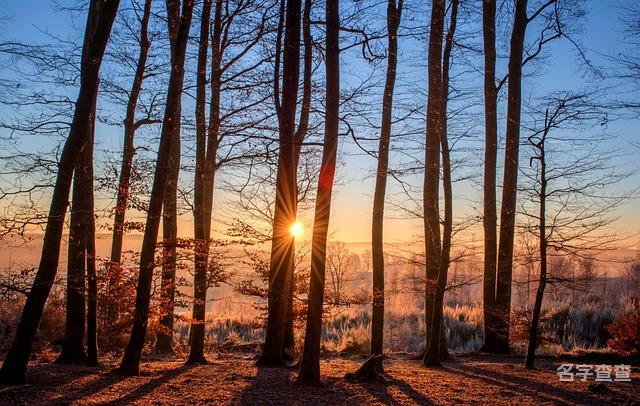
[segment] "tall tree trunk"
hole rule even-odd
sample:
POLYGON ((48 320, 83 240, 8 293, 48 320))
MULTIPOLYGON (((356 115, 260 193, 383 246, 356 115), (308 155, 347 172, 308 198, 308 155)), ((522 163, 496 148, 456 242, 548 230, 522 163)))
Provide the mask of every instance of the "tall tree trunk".
POLYGON ((187 46, 194 4, 194 0, 183 0, 181 13, 179 0, 168 0, 167 4, 169 33, 175 32, 175 45, 172 49, 172 68, 168 88, 166 105, 154 178, 140 257, 140 268, 136 294, 134 321, 130 338, 118 372, 125 375, 137 375, 139 371, 139 363, 142 353, 149 315, 150 292, 155 264, 155 251, 163 203, 168 182, 172 149, 178 147, 176 137, 179 133, 181 114, 181 96, 183 88, 185 55, 187 46))
POLYGON ((496 0, 483 0, 483 30, 485 70, 484 77, 485 140, 484 169, 484 192, 483 196, 484 204, 483 222, 484 232, 484 266, 483 289, 484 343, 480 351, 497 352, 497 334, 495 301, 496 287, 497 229, 496 179, 497 165, 497 96, 498 90, 495 83, 496 67, 496 51, 495 47, 496 35, 496 0))
MULTIPOLYGON (((160 298, 161 310, 160 323, 161 327, 155 347, 156 353, 173 353, 173 330, 175 299, 175 283, 177 259, 177 196, 180 168, 180 125, 171 127, 169 137, 174 141, 168 161, 166 187, 162 209, 163 239, 162 250, 163 254, 160 298)), ((178 41, 180 27, 178 23, 179 11, 177 3, 173 3, 173 8, 169 10, 170 5, 167 3, 169 18, 169 35, 171 50, 171 62, 174 69, 177 63, 184 69, 184 55, 181 62, 177 51, 179 46, 178 41)), ((177 100, 180 105, 182 100, 177 100)))
POLYGON ((294 130, 298 88, 300 53, 300 32, 301 0, 287 0, 284 47, 282 103, 276 103, 279 121, 279 142, 280 146, 276 184, 276 197, 274 213, 268 300, 268 316, 265 341, 262 354, 257 364, 263 366, 278 366, 283 365, 282 357, 288 308, 288 295, 294 258, 294 252, 292 248, 294 241, 289 232, 290 225, 295 221, 297 193, 296 181, 294 130))
POLYGON ((162 221, 163 227, 162 262, 161 266, 162 270, 160 296, 160 328, 154 350, 161 354, 173 354, 173 334, 175 299, 176 285, 175 287, 177 259, 177 190, 180 168, 180 139, 179 128, 177 128, 178 133, 174 135, 176 143, 172 150, 169 166, 167 185, 163 206, 163 217, 162 221))
POLYGON ((87 209, 85 213, 86 263, 87 291, 87 366, 98 366, 97 327, 97 298, 98 294, 97 287, 96 256, 95 231, 95 217, 94 213, 95 209, 94 196, 94 150, 95 128, 97 101, 97 93, 92 105, 93 111, 89 121, 88 130, 90 138, 89 142, 83 153, 84 166, 86 170, 87 209))
POLYGON ((449 92, 449 69, 454 37, 457 23, 458 0, 452 0, 450 25, 447 33, 442 63, 442 71, 440 118, 439 143, 442 156, 443 172, 444 210, 443 232, 437 285, 433 302, 433 312, 429 337, 424 358, 424 365, 438 366, 440 360, 448 357, 446 346, 446 340, 444 336, 443 302, 449 267, 453 220, 452 211, 452 191, 450 158, 447 134, 447 108, 449 92))
POLYGON ((72 200, 70 218, 68 254, 66 306, 65 329, 61 352, 57 362, 64 364, 84 364, 86 360, 86 355, 84 347, 85 329, 85 282, 87 229, 86 225, 88 205, 87 174, 87 163, 86 154, 90 147, 87 143, 74 173, 72 200))
POLYGON ((100 67, 119 4, 119 0, 111 0, 101 1, 94 0, 90 2, 83 48, 81 71, 81 84, 70 132, 62 151, 44 236, 41 259, 32 288, 27 298, 13 342, 0 370, 0 383, 24 383, 27 365, 30 356, 32 343, 47 299, 57 272, 62 234, 69 197, 73 174, 77 158, 90 140, 85 127, 91 115, 92 101, 98 92, 98 80, 100 67))
MULTIPOLYGON (((206 364, 207 360, 204 355, 204 346, 206 303, 208 253, 209 249, 210 211, 207 216, 207 172, 208 165, 207 142, 211 143, 211 138, 208 139, 205 111, 206 103, 207 65, 210 29, 211 0, 203 1, 198 59, 198 65, 196 91, 196 127, 197 131, 196 152, 196 172, 194 184, 194 236, 196 241, 194 255, 195 266, 194 283, 194 297, 192 315, 193 322, 191 328, 191 345, 188 363, 197 364, 206 364)), ((217 0, 216 5, 214 26, 213 31, 212 52, 216 53, 219 48, 221 24, 222 0, 217 0)), ((212 93, 210 122, 214 121, 213 106, 215 97, 212 93)), ((214 69, 212 65, 211 84, 214 92, 214 69)), ((212 64, 220 63, 214 54, 212 64)), ((217 138, 217 134, 213 135, 217 138)))
POLYGON ((547 109, 545 120, 545 130, 541 139, 535 146, 538 151, 539 171, 540 181, 539 200, 539 224, 538 228, 539 238, 540 272, 540 278, 538 287, 536 293, 529 333, 528 345, 525 360, 525 369, 534 369, 537 342, 538 328, 545 289, 547 281, 547 251, 546 216, 547 180, 546 167, 545 141, 550 125, 548 119, 548 111, 547 109))
POLYGON ((339 0, 326 0, 326 97, 325 130, 322 162, 319 176, 315 210, 313 234, 312 238, 311 271, 305 340, 298 378, 299 382, 309 384, 318 384, 320 380, 320 366, 319 362, 322 319, 322 310, 324 295, 327 236, 330 216, 332 192, 336 165, 337 148, 338 144, 340 88, 339 71, 339 32, 340 28, 339 11, 339 0))
MULTIPOLYGON (((442 115, 443 125, 440 142, 442 161, 443 191, 444 199, 444 211, 442 245, 442 256, 440 267, 438 295, 444 296, 444 292, 446 285, 450 263, 450 254, 452 241, 453 221, 453 205, 452 182, 451 164, 448 137, 448 129, 447 110, 449 95, 449 83, 450 77, 449 72, 451 64, 451 56, 454 44, 454 40, 457 24, 457 19, 459 0, 451 0, 450 23, 445 42, 445 46, 443 55, 442 80, 442 106, 443 111, 442 115)), ((438 309, 440 322, 439 345, 439 356, 441 360, 449 358, 444 329, 444 321, 442 313, 442 304, 438 309)))
MULTIPOLYGON (((371 350, 371 355, 383 354, 384 312, 385 305, 384 284, 384 245, 383 236, 384 210, 388 168, 393 102, 397 65, 397 52, 398 46, 397 33, 401 18, 403 0, 399 0, 397 4, 395 0, 388 0, 387 7, 388 57, 385 85, 382 104, 381 130, 378 151, 378 156, 372 218, 372 250, 373 294, 371 350)), ((378 367, 382 366, 381 361, 378 367)))
POLYGON ((384 373, 382 359, 384 339, 384 310, 385 306, 384 283, 384 245, 383 234, 385 195, 387 182, 393 99, 395 85, 397 64, 397 32, 401 17, 403 1, 387 0, 387 23, 388 55, 385 85, 382 103, 381 131, 380 135, 372 217, 372 257, 373 289, 370 358, 354 373, 346 376, 361 381, 372 380, 384 373))
POLYGON ((97 293, 96 289, 94 196, 93 187, 93 150, 97 93, 92 102, 92 113, 87 123, 86 131, 89 135, 89 140, 82 153, 74 173, 72 207, 71 212, 68 257, 66 315, 65 332, 61 353, 57 362, 67 364, 81 364, 86 362, 91 365, 97 365, 96 306, 97 293), (85 320, 87 328, 87 345, 89 354, 85 353, 84 345, 85 333, 85 320), (85 296, 86 285, 85 281, 89 281, 88 295, 85 296))
POLYGON ((423 361, 425 366, 439 365, 438 347, 440 328, 440 322, 435 320, 439 307, 441 312, 442 303, 438 307, 437 296, 438 284, 441 262, 441 247, 438 191, 439 187, 440 141, 443 128, 442 50, 445 10, 445 0, 432 0, 432 7, 429 40, 428 59, 428 91, 424 186, 423 193, 426 270, 427 284, 425 297, 427 311, 431 310, 431 314, 426 315, 426 321, 427 337, 431 337, 423 361))
POLYGON ((506 143, 499 240, 496 293, 496 325, 497 329, 496 352, 503 353, 509 353, 509 336, 512 274, 516 208, 518 164, 520 133, 522 62, 526 28, 528 20, 527 15, 527 0, 516 0, 513 30, 511 36, 508 74, 509 74, 507 109, 506 143))
POLYGON ((135 153, 134 140, 136 129, 138 125, 135 118, 138 100, 142 88, 150 44, 148 36, 148 28, 151 11, 152 0, 146 0, 142 18, 140 22, 139 53, 133 81, 129 96, 124 124, 123 156, 118 185, 110 259, 110 269, 107 289, 109 300, 113 302, 108 305, 106 311, 107 324, 111 325, 115 323, 118 317, 118 306, 116 302, 114 288, 121 283, 122 269, 121 265, 125 218, 129 193, 131 172, 135 153))
MULTIPOLYGON (((313 62, 313 40, 311 32, 311 12, 312 0, 305 0, 302 23, 304 48, 303 65, 303 79, 302 102, 298 127, 294 136, 295 148, 295 157, 296 179, 295 183, 297 186, 297 170, 300 158, 302 145, 307 135, 311 101, 313 62)), ((294 320, 295 316, 294 309, 295 277, 294 273, 295 269, 295 263, 290 272, 290 276, 291 280, 288 297, 288 317, 285 329, 285 334, 283 348, 293 350, 295 345, 294 328, 294 320)), ((295 255, 295 244, 289 249, 293 250, 292 256, 295 255)), ((291 357, 284 351, 283 358, 291 357)), ((297 212, 297 198, 296 200, 296 214, 297 212)))

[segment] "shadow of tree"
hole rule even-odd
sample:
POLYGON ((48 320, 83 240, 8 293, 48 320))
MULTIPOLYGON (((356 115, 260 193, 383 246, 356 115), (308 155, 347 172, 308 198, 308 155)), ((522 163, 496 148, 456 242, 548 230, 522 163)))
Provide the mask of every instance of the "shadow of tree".
POLYGON ((200 367, 196 365, 183 365, 177 368, 167 371, 161 374, 157 377, 139 386, 135 389, 124 396, 117 399, 109 404, 128 404, 141 398, 149 394, 163 385, 194 368, 200 367))
POLYGON ((24 395, 32 398, 36 398, 40 401, 66 404, 75 402, 118 383, 125 378, 104 372, 107 367, 102 366, 98 368, 61 365, 57 364, 43 364, 28 368, 28 385, 10 386, 0 390, 0 397, 20 397, 24 395), (65 383, 60 386, 60 377, 64 377, 65 383))
POLYGON ((348 383, 343 378, 329 377, 324 377, 321 386, 309 386, 296 383, 297 369, 293 368, 269 368, 257 367, 256 376, 244 377, 247 384, 236 397, 235 401, 239 404, 308 404, 311 399, 323 399, 323 404, 345 403, 345 400, 358 404, 367 403, 367 399, 359 399, 366 396, 353 390, 353 385, 348 383))
POLYGON ((380 402, 386 404, 393 404, 397 403, 401 400, 396 398, 389 391, 390 388, 395 388, 417 404, 424 405, 431 405, 435 404, 431 400, 408 383, 402 380, 395 378, 388 374, 386 382, 381 381, 377 381, 365 383, 359 383, 359 385, 380 402))
MULTIPOLYGON (((486 385, 492 385, 499 388, 530 396, 538 401, 554 403, 572 403, 583 404, 587 401, 596 404, 601 404, 603 399, 591 393, 573 390, 566 390, 560 387, 546 384, 515 373, 506 373, 497 371, 494 369, 490 370, 477 366, 453 363, 445 366, 444 370, 454 373, 462 378, 479 381, 486 385)), ((525 370, 521 368, 516 370, 523 371, 525 370)))

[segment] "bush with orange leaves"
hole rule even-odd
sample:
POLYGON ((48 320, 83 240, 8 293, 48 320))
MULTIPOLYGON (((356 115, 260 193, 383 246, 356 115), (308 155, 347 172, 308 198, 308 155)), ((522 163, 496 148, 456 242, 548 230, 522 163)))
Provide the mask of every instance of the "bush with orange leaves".
POLYGON ((614 323, 606 327, 607 331, 611 334, 612 338, 608 340, 608 346, 617 351, 638 355, 640 355, 640 303, 636 298, 632 303, 632 311, 620 315, 614 323))

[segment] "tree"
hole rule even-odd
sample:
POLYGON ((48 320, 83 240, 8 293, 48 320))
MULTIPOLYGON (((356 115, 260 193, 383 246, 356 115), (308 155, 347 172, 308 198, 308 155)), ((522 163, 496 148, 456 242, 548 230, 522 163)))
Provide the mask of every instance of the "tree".
POLYGON ((327 238, 331 207, 331 201, 336 165, 339 126, 340 84, 340 71, 339 67, 340 46, 339 35, 340 29, 339 0, 327 0, 326 5, 326 95, 325 132, 322 161, 318 184, 312 241, 311 270, 305 340, 297 382, 308 384, 320 384, 320 366, 319 362, 325 277, 327 238))
MULTIPOLYGON (((304 49, 303 62, 303 84, 301 106, 298 126, 294 135, 295 151, 295 163, 296 177, 295 184, 299 185, 298 173, 300 162, 303 144, 309 132, 309 119, 311 107, 313 63, 313 49, 314 43, 311 31, 311 16, 312 0, 305 0, 302 19, 302 25, 304 49)), ((295 315, 294 309, 295 273, 295 260, 294 265, 290 272, 291 283, 288 298, 288 316, 285 329, 285 335, 283 345, 284 349, 293 349, 295 345, 294 332, 293 328, 295 315)), ((296 216, 298 213, 298 204, 301 196, 307 195, 297 185, 296 216)), ((295 251, 295 246, 293 245, 289 248, 295 251)), ((274 95, 277 95, 277 89, 274 89, 274 95)), ((283 352, 283 357, 287 358, 287 354, 283 352)), ((279 67, 276 63, 276 70, 279 71, 279 67)), ((281 53, 278 46, 277 53, 281 53)), ((276 84, 278 75, 275 75, 276 79, 276 84)))
MULTIPOLYGON (((150 117, 135 119, 140 95, 147 70, 147 62, 150 46, 151 46, 148 33, 151 13, 152 0, 145 0, 144 7, 140 20, 139 43, 139 52, 134 75, 126 106, 126 115, 124 121, 124 133, 122 159, 117 189, 117 193, 110 258, 110 279, 108 283, 109 291, 116 283, 115 276, 121 272, 122 250, 125 227, 125 218, 130 190, 131 175, 135 153, 134 141, 136 130, 142 126, 153 121, 150 117)), ((108 323, 113 323, 117 318, 117 310, 110 306, 107 310, 107 317, 108 323)))
POLYGON ((126 375, 137 375, 139 371, 139 363, 142 352, 148 322, 150 299, 150 292, 155 262, 155 251, 159 228, 159 224, 168 183, 170 164, 173 154, 173 149, 178 147, 178 141, 181 118, 181 99, 184 77, 184 64, 194 4, 194 0, 183 0, 182 8, 179 0, 167 0, 168 28, 169 32, 176 34, 172 40, 175 44, 172 48, 171 62, 172 68, 167 91, 167 99, 153 184, 140 256, 140 270, 136 292, 136 301, 134 319, 131 335, 119 368, 119 373, 126 375))
POLYGON ((431 332, 428 338, 425 358, 439 359, 449 357, 444 336, 443 303, 451 257, 451 250, 453 230, 453 203, 451 162, 447 126, 447 108, 449 96, 449 75, 452 49, 454 45, 454 39, 457 23, 459 0, 452 0, 450 11, 450 22, 445 41, 445 46, 443 54, 442 77, 442 129, 440 135, 440 146, 442 158, 442 165, 444 204, 444 212, 440 267, 438 278, 438 284, 434 300, 431 327, 431 332))
MULTIPOLYGON (((373 294, 371 352, 371 356, 383 354, 384 310, 385 299, 384 292, 384 254, 383 231, 385 197, 388 172, 389 150, 391 135, 391 125, 394 93, 397 67, 398 39, 397 34, 400 23, 403 6, 403 0, 388 0, 387 7, 388 59, 384 93, 382 103, 382 114, 377 166, 372 218, 372 240, 373 294)), ((377 370, 382 371, 382 360, 377 364, 377 370)))
POLYGON ((250 147, 238 148, 254 136, 244 134, 248 129, 252 131, 261 126, 264 115, 251 115, 253 108, 259 107, 270 98, 262 93, 269 85, 260 68, 269 58, 260 56, 257 60, 248 57, 258 48, 267 32, 272 4, 250 1, 236 3, 226 0, 216 1, 212 25, 209 23, 210 5, 204 10, 201 28, 196 89, 196 170, 194 184, 194 203, 193 207, 195 246, 194 304, 190 362, 200 363, 204 361, 204 324, 207 294, 215 264, 209 262, 212 243, 211 236, 214 187, 216 183, 216 176, 221 167, 238 162, 253 160, 261 154, 250 147), (209 80, 210 97, 208 123, 205 114, 206 109, 208 52, 209 46, 211 50, 209 80), (254 93, 258 96, 246 97, 254 93))
POLYGON ((613 222, 612 211, 627 199, 629 195, 609 192, 608 188, 617 184, 627 176, 616 171, 610 163, 612 152, 605 149, 606 137, 585 134, 590 126, 597 128, 607 124, 606 112, 595 101, 598 95, 592 92, 578 93, 567 92, 555 95, 547 103, 543 114, 538 107, 535 113, 544 115, 544 119, 534 121, 528 141, 533 150, 530 161, 533 173, 524 172, 526 182, 524 191, 529 199, 522 206, 521 212, 527 217, 523 229, 538 238, 539 266, 539 279, 532 314, 525 364, 526 369, 533 369, 538 339, 538 328, 546 285, 555 281, 548 274, 548 256, 577 256, 586 272, 577 279, 587 283, 593 279, 593 268, 595 256, 603 251, 616 249, 622 238, 612 234, 605 229, 613 222))
POLYGON ((440 145, 444 128, 442 57, 442 48, 445 12, 445 0, 433 0, 432 4, 428 51, 428 88, 424 186, 423 190, 425 249, 425 264, 427 285, 425 295, 426 322, 427 336, 430 337, 423 361, 424 366, 439 366, 439 349, 440 323, 435 314, 442 311, 442 303, 438 306, 438 293, 442 256, 442 247, 441 243, 439 199, 440 145), (433 336, 434 331, 439 334, 433 336))
POLYGON ((0 371, 0 383, 24 383, 26 370, 33 340, 52 284, 56 276, 63 228, 73 174, 78 158, 90 140, 87 128, 92 112, 93 101, 98 93, 100 67, 119 4, 119 0, 92 0, 89 4, 81 66, 81 83, 72 124, 60 158, 43 242, 42 255, 34 282, 25 304, 14 340, 0 371))
POLYGON ((481 350, 489 352, 495 352, 493 347, 497 340, 495 327, 495 295, 497 248, 497 215, 496 192, 498 134, 497 125, 497 102, 499 89, 496 84, 496 0, 483 0, 483 35, 484 57, 484 92, 485 136, 483 202, 484 257, 483 300, 484 332, 485 341, 481 350))
MULTIPOLYGON (((191 346, 188 363, 207 363, 204 354, 204 324, 206 305, 206 272, 208 248, 207 243, 210 227, 206 220, 205 213, 206 202, 205 197, 206 190, 205 185, 207 153, 207 142, 205 109, 206 105, 207 64, 210 30, 211 0, 205 0, 202 4, 200 38, 198 52, 196 103, 196 169, 194 187, 194 236, 197 240, 194 246, 195 258, 193 320, 191 331, 191 346)), ((222 7, 222 1, 217 0, 216 5, 211 48, 218 54, 221 31, 222 7)), ((220 56, 215 54, 212 59, 218 66, 215 71, 212 69, 212 87, 217 83, 219 93, 219 76, 214 76, 214 72, 219 72, 220 56)), ((212 114, 220 111, 212 109, 212 114)), ((218 118, 211 117, 211 122, 218 118)), ((209 140, 210 145, 214 140, 209 140)))
POLYGON ((93 178, 93 151, 97 94, 92 103, 92 113, 87 124, 86 130, 90 137, 87 145, 84 149, 74 172, 72 203, 70 223, 68 256, 65 329, 61 353, 56 362, 64 364, 81 364, 86 362, 91 365, 97 365, 97 333, 96 329, 97 295, 95 259, 95 232, 93 178), (87 339, 88 355, 84 350, 85 332, 85 323, 87 327, 87 339), (86 289, 88 294, 84 297, 86 289))
POLYGON ((273 227, 268 300, 268 315, 265 341, 262 354, 257 364, 261 366, 283 366, 282 356, 285 330, 289 304, 288 295, 290 287, 294 253, 292 247, 294 240, 289 230, 296 217, 296 202, 297 198, 296 179, 294 130, 298 88, 300 53, 300 32, 301 0, 287 0, 284 43, 282 101, 275 104, 279 122, 279 148, 275 205, 273 217, 273 227))
POLYGON ((325 301, 329 304, 339 306, 348 303, 348 298, 345 291, 346 285, 348 282, 352 281, 350 273, 359 267, 359 256, 349 250, 346 243, 342 242, 334 242, 328 244, 326 258, 326 270, 328 274, 328 290, 325 301))
MULTIPOLYGON (((569 26, 576 23, 583 13, 580 6, 569 1, 553 0, 537 2, 532 13, 528 13, 528 0, 516 0, 510 39, 508 73, 495 85, 495 77, 491 76, 495 71, 495 2, 485 1, 483 9, 483 26, 485 46, 485 118, 486 127, 485 154, 485 170, 484 193, 485 203, 485 270, 484 285, 485 342, 481 350, 496 353, 509 353, 509 335, 515 225, 519 160, 520 128, 522 97, 522 71, 524 66, 537 58, 548 43, 563 36, 569 38, 569 26), (486 178, 495 174, 494 165, 496 161, 497 130, 495 109, 498 91, 508 82, 506 129, 505 135, 506 143, 504 159, 500 221, 498 242, 496 250, 494 225, 495 180, 486 178), (540 33, 536 41, 531 44, 525 44, 527 27, 535 21, 540 21, 540 33), (495 272, 492 267, 495 251, 497 255, 495 272)), ((569 41, 577 48, 580 54, 584 55, 574 40, 569 41)))

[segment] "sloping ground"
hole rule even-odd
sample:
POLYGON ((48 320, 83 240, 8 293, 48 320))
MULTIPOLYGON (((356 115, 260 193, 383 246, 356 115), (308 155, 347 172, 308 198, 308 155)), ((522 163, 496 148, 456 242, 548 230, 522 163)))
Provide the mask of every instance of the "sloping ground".
POLYGON ((233 355, 225 355, 206 366, 187 366, 177 361, 151 361, 143 363, 141 377, 125 378, 112 375, 109 364, 96 369, 45 364, 33 365, 29 371, 29 385, 13 387, 0 387, 0 404, 115 404, 239 404, 248 405, 271 404, 421 404, 475 404, 508 405, 519 404, 640 404, 640 374, 634 369, 631 383, 607 383, 605 393, 593 393, 587 389, 593 381, 560 382, 556 373, 557 364, 549 360, 540 360, 538 371, 525 371, 521 366, 522 358, 472 355, 459 357, 438 370, 421 368, 417 361, 396 358, 386 361, 389 381, 364 384, 346 382, 343 378, 345 373, 355 371, 363 359, 352 360, 334 357, 322 361, 321 368, 325 378, 323 387, 306 387, 294 383, 295 370, 255 368, 253 360, 233 355))

